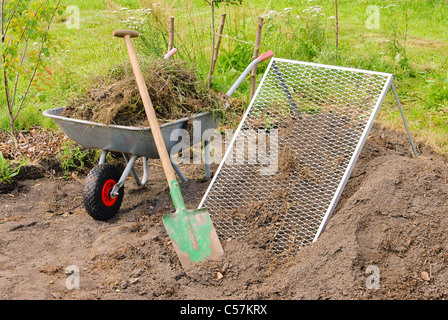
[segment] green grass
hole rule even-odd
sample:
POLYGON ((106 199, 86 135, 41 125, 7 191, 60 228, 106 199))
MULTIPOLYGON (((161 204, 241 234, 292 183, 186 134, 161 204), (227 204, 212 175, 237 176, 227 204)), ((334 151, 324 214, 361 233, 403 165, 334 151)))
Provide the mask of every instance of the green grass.
MULTIPOLYGON (((51 30, 51 36, 63 40, 63 46, 51 58, 49 67, 53 74, 51 87, 45 92, 46 99, 38 103, 31 103, 20 114, 16 124, 16 128, 28 128, 36 124, 48 127, 55 128, 53 122, 42 115, 42 111, 57 106, 64 105, 71 97, 84 91, 86 87, 93 84, 95 76, 106 73, 114 65, 126 60, 127 53, 122 40, 112 36, 113 30, 122 28, 123 24, 116 14, 107 9, 104 1, 76 1, 80 9, 80 29, 68 29, 65 21, 66 15, 62 16, 53 23, 51 30)), ((2 110, 0 116, 0 128, 9 129, 7 113, 2 110)), ((124 1, 115 1, 121 5, 139 5, 136 1, 124 1)), ((3 95, 0 95, 0 103, 5 104, 3 95)))
MULTIPOLYGON (((220 6, 216 11, 216 26, 222 13, 227 13, 223 40, 212 83, 214 89, 225 92, 251 60, 258 16, 265 16, 262 38, 261 52, 273 50, 277 57, 393 73, 401 101, 410 127, 415 137, 429 144, 444 154, 448 154, 448 144, 446 137, 448 133, 448 27, 448 4, 447 0, 414 1, 408 0, 382 1, 379 7, 380 29, 368 29, 365 24, 369 16, 366 9, 370 5, 378 5, 377 1, 359 0, 355 1, 339 0, 339 41, 338 60, 335 59, 334 14, 334 1, 304 0, 246 0, 242 6, 220 6), (315 16, 303 11, 318 4, 323 10, 315 16)), ((112 30, 130 27, 124 21, 131 17, 139 17, 140 3, 147 3, 153 10, 141 30, 149 42, 145 43, 140 39, 135 41, 139 53, 159 55, 166 50, 168 16, 175 15, 175 45, 179 50, 177 57, 190 61, 197 67, 199 76, 206 80, 211 51, 210 8, 204 0, 180 0, 160 1, 160 7, 154 9, 152 0, 114 0, 119 7, 127 7, 133 11, 108 9, 105 1, 82 0, 75 2, 81 13, 80 29, 67 29, 63 19, 53 25, 52 36, 68 40, 66 48, 55 54, 51 66, 54 76, 46 100, 29 107, 20 117, 17 127, 26 127, 36 124, 54 128, 53 122, 43 117, 40 111, 66 103, 71 96, 82 92, 93 83, 94 76, 106 73, 113 66, 128 59, 123 40, 112 37, 112 30)), ((392 94, 390 92, 379 115, 379 121, 397 130, 403 130, 403 125, 392 94)), ((245 81, 235 95, 248 104, 249 81, 245 81)), ((7 128, 7 118, 3 113, 0 117, 0 127, 7 128)), ((259 66, 258 78, 262 76, 266 63, 259 66)))

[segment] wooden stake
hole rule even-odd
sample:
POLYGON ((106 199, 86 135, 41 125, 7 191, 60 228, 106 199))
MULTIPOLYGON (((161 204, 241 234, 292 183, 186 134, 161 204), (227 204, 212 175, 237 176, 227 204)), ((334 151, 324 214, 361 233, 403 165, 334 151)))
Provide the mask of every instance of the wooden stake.
POLYGON ((337 0, 335 0, 335 23, 336 21, 335 30, 335 59, 337 63, 338 57, 338 7, 337 0))
POLYGON ((174 16, 170 16, 169 19, 169 36, 168 51, 170 51, 174 46, 174 16))
POLYGON ((211 73, 213 74, 218 56, 219 48, 220 48, 220 44, 222 40, 223 29, 225 24, 226 14, 227 13, 223 13, 221 16, 221 21, 219 27, 217 41, 214 50, 214 54, 212 68, 211 73))
MULTIPOLYGON (((256 35, 255 45, 253 59, 256 59, 258 56, 261 43, 261 38, 262 28, 264 20, 262 17, 258 17, 258 27, 256 35)), ((252 70, 251 77, 250 101, 253 97, 255 92, 256 80, 257 65, 256 64, 252 70)))
POLYGON ((211 56, 209 74, 207 80, 207 88, 210 88, 211 86, 211 81, 213 65, 214 56, 215 38, 215 23, 214 8, 215 0, 210 0, 209 5, 210 3, 211 9, 211 14, 212 22, 211 20, 212 28, 212 52, 211 56))

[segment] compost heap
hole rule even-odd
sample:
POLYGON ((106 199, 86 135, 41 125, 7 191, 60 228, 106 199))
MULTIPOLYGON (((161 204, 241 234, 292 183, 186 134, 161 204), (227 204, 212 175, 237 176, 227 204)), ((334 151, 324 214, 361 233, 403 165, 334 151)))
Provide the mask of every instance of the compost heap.
MULTIPOLYGON (((140 60, 141 68, 159 123, 163 123, 187 117, 200 112, 213 111, 216 116, 223 116, 225 104, 224 96, 206 88, 196 76, 195 70, 184 61, 147 58, 140 60)), ((94 85, 86 90, 85 94, 75 97, 62 112, 61 116, 90 121, 98 123, 141 127, 149 125, 140 95, 130 63, 126 62, 113 68, 106 76, 99 77, 94 85)))

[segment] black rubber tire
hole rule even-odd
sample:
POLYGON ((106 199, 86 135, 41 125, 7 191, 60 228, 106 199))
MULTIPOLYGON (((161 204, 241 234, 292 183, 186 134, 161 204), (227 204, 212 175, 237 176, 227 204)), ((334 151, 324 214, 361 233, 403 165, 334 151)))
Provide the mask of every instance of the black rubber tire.
POLYGON ((103 192, 106 184, 111 185, 111 178, 116 183, 120 180, 121 175, 117 168, 110 164, 104 163, 105 164, 100 164, 91 169, 86 178, 82 192, 84 205, 87 212, 90 216, 96 220, 105 221, 115 216, 118 212, 122 203, 124 192, 124 185, 119 189, 119 193, 116 197, 112 204, 106 204, 104 199, 103 192))

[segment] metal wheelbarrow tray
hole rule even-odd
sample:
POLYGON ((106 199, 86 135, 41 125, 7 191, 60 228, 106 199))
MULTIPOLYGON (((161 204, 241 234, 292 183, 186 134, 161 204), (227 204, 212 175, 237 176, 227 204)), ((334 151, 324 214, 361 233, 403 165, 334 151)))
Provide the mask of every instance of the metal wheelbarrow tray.
MULTIPOLYGON (((93 168, 86 179, 83 191, 84 204, 88 213, 97 220, 107 220, 114 216, 118 211, 122 201, 124 190, 124 184, 130 173, 133 177, 135 182, 138 186, 144 185, 148 178, 148 159, 158 159, 159 157, 151 131, 149 127, 138 127, 115 125, 109 125, 60 116, 65 107, 61 107, 43 111, 44 116, 51 118, 60 129, 70 138, 85 148, 103 150, 98 165, 93 168), (108 152, 121 152, 127 163, 124 171, 120 174, 114 166, 105 163, 108 152), (135 162, 139 157, 143 157, 143 176, 140 180, 134 168, 135 162), (94 190, 100 187, 101 190, 94 190)), ((191 146, 182 140, 176 130, 185 128, 189 120, 199 125, 201 137, 207 146, 209 142, 210 135, 219 123, 220 119, 215 119, 212 112, 205 112, 163 124, 160 127, 169 154, 175 146, 182 150, 191 146)), ((182 181, 187 181, 177 164, 172 162, 174 169, 182 181)), ((206 163, 205 167, 206 177, 210 177, 210 165, 206 163)), ((208 153, 210 149, 206 147, 204 151, 208 153)))
MULTIPOLYGON (((66 135, 84 147, 94 149, 99 149, 136 155, 144 157, 158 160, 159 156, 149 127, 137 127, 117 125, 109 125, 60 116, 65 107, 54 108, 43 112, 44 115, 51 118, 63 131, 66 135)), ((160 127, 169 152, 180 141, 170 139, 174 130, 179 129, 183 129, 189 120, 200 121, 202 134, 207 129, 215 129, 219 123, 219 119, 214 120, 211 112, 205 112, 194 115, 189 118, 184 118, 160 125, 160 127)))
MULTIPOLYGON (((99 123, 60 116, 65 107, 60 107, 44 111, 43 115, 51 118, 60 129, 70 138, 85 148, 103 150, 98 164, 90 171, 84 183, 83 194, 84 206, 88 214, 97 220, 107 220, 115 216, 121 205, 124 193, 124 184, 130 173, 133 177, 135 182, 138 186, 144 185, 148 178, 148 158, 159 159, 159 154, 150 127, 138 127, 114 125, 107 125, 99 123), (106 163, 107 152, 121 152, 127 163, 124 170, 121 174, 115 166, 106 163), (141 180, 134 169, 134 163, 139 157, 143 157, 143 176, 141 180)), ((204 142, 205 173, 206 177, 210 177, 210 139, 221 120, 215 117, 211 111, 197 114, 160 125, 161 132, 169 155, 192 147, 189 138, 187 143, 182 139, 181 130, 185 128, 189 120, 193 122, 193 144, 204 142), (202 137, 196 141, 197 136, 202 137), (178 148, 172 152, 174 147, 178 148)), ((272 57, 274 52, 268 51, 252 61, 247 67, 225 95, 227 100, 233 94, 246 77, 257 64, 272 57)), ((183 183, 187 180, 175 162, 171 159, 172 166, 183 183)), ((164 57, 167 58, 174 53, 173 49, 164 57)))

